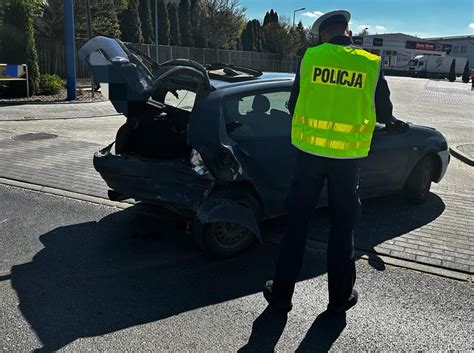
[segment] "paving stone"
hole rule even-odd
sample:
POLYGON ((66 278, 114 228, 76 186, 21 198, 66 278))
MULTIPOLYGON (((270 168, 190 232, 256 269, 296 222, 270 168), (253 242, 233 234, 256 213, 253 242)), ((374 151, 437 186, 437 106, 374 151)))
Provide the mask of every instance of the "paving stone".
POLYGON ((447 261, 442 261, 442 262, 441 266, 444 267, 456 270, 465 272, 469 272, 470 266, 468 265, 458 263, 447 261))
POLYGON ((455 261, 455 257, 431 252, 429 256, 430 258, 437 259, 441 260, 454 262, 455 261))
POLYGON ((425 256, 429 256, 429 252, 425 251, 422 251, 417 249, 405 248, 405 252, 412 254, 413 254, 425 257, 425 256))
POLYGON ((442 261, 438 259, 432 257, 426 256, 417 255, 416 257, 416 261, 418 262, 436 266, 441 266, 442 261))

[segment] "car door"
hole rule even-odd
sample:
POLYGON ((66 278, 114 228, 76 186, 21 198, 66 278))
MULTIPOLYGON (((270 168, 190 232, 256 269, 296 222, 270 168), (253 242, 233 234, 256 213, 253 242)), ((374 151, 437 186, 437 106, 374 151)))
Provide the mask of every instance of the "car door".
POLYGON ((291 118, 287 106, 290 95, 291 86, 287 85, 282 87, 244 93, 230 97, 223 102, 227 134, 232 139, 236 141, 245 154, 245 169, 255 184, 264 201, 267 216, 274 216, 285 213, 285 201, 288 193, 290 180, 296 156, 296 149, 292 146, 290 137, 291 127, 291 118))
POLYGON ((379 195, 402 189, 410 148, 406 136, 407 132, 397 131, 387 131, 384 124, 377 124, 373 136, 371 147, 368 157, 362 160, 360 189, 362 197, 369 197, 379 195))

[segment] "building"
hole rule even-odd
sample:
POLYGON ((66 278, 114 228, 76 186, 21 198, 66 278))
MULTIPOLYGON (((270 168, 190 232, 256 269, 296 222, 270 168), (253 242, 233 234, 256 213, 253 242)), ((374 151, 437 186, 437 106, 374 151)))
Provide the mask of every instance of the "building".
POLYGON ((468 59, 470 64, 470 68, 473 69, 474 67, 474 35, 467 35, 463 36, 454 36, 430 38, 425 39, 435 43, 440 43, 452 46, 452 49, 450 55, 457 57, 464 57, 468 59))
POLYGON ((427 55, 444 56, 450 53, 452 48, 451 44, 446 44, 442 42, 437 42, 401 33, 390 33, 386 34, 379 34, 353 37, 354 44, 360 46, 364 49, 370 52, 381 56, 385 73, 400 74, 404 74, 408 73, 408 67, 409 61, 418 55, 427 55))

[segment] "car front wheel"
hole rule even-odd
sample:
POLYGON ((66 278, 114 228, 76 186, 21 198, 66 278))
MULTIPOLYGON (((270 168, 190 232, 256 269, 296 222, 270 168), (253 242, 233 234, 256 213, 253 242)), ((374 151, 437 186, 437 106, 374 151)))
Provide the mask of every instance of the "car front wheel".
POLYGON ((434 161, 432 156, 426 156, 420 160, 413 170, 406 183, 404 190, 406 198, 410 201, 414 203, 421 203, 425 201, 429 193, 433 177, 434 169, 434 161))

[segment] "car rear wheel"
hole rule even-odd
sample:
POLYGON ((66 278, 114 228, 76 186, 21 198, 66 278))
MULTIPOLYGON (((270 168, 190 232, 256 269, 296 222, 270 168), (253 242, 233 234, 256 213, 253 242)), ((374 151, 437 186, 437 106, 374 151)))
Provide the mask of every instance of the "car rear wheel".
POLYGON ((428 195, 431 186, 431 182, 433 178, 434 168, 434 161, 432 156, 426 156, 420 160, 413 170, 406 183, 404 190, 406 198, 410 201, 414 203, 421 203, 425 201, 428 195))
POLYGON ((234 256, 245 250, 253 244, 256 238, 252 231, 238 224, 229 222, 214 222, 203 225, 201 230, 202 244, 205 252, 214 257, 221 258, 226 258, 234 256))

